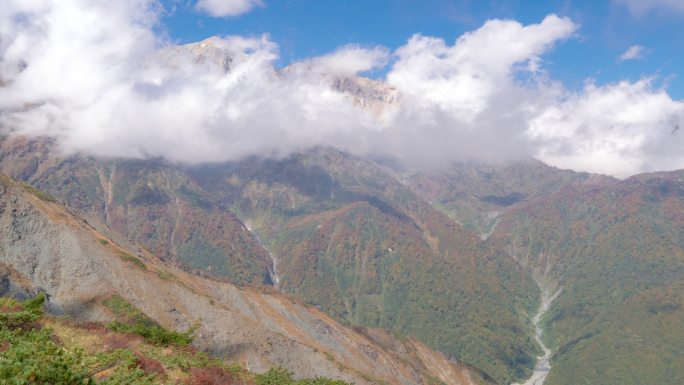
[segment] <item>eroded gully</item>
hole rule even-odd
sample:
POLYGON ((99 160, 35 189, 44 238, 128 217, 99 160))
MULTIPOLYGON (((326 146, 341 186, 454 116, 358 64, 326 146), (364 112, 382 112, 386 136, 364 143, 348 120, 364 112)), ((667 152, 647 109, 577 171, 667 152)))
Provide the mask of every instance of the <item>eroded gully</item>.
POLYGON ((543 348, 543 354, 539 356, 532 375, 526 382, 513 385, 542 385, 544 382, 551 368, 551 364, 550 360, 551 356, 551 351, 544 343, 542 337, 543 333, 543 329, 540 324, 544 316, 548 311, 553 301, 557 298, 561 291, 560 289, 554 292, 540 285, 542 292, 541 305, 537 313, 532 319, 535 329, 535 336, 537 343, 543 348))

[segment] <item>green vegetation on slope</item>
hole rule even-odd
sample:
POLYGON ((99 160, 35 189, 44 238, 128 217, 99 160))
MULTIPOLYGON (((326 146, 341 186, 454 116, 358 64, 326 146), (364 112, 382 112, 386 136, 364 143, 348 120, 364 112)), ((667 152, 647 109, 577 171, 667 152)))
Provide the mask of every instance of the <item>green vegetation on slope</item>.
POLYGON ((551 385, 585 383, 599 385, 607 385, 680 384, 684 383, 684 314, 684 283, 680 282, 666 287, 651 289, 609 306, 580 330, 583 334, 564 344, 557 353, 554 366, 545 384, 551 385))
POLYGON ((37 322, 42 315, 42 307, 45 296, 41 296, 23 303, 7 298, 0 299, 0 341, 2 345, 2 353, 0 357, 0 380, 8 384, 91 384, 92 380, 88 372, 86 357, 81 350, 68 351, 59 346, 52 338, 52 334, 48 329, 41 330, 37 322))
MULTIPOLYGON (((291 372, 279 367, 273 368, 262 374, 254 374, 237 365, 230 365, 190 347, 181 348, 176 340, 169 343, 145 336, 153 345, 131 334, 118 331, 110 331, 98 324, 76 324, 70 321, 46 318, 42 316, 44 296, 40 295, 34 299, 23 302, 8 298, 0 298, 0 383, 11 385, 142 385, 165 384, 206 385, 347 385, 344 381, 322 378, 295 380, 291 372)), ((140 319, 139 311, 118 297, 114 297, 106 303, 109 308, 130 319, 140 319)), ((171 331, 163 331, 170 335, 171 331)))
POLYGON ((491 239, 501 249, 506 249, 525 263, 547 271, 547 277, 562 286, 562 293, 553 304, 544 321, 548 343, 554 348, 552 372, 546 380, 546 385, 568 385, 578 383, 578 373, 587 384, 681 384, 684 376, 684 341, 681 336, 684 329, 682 303, 684 272, 684 185, 682 177, 672 174, 617 182, 597 187, 569 188, 555 195, 517 209, 503 221, 491 239))
MULTIPOLYGON (((164 260, 170 260, 186 266, 188 270, 199 270, 217 277, 226 278, 237 284, 261 284, 267 272, 268 254, 244 228, 238 218, 229 210, 217 204, 211 196, 190 181, 188 177, 171 165, 159 160, 101 160, 79 157, 71 157, 64 159, 36 160, 36 154, 29 152, 16 159, 11 159, 15 151, 0 151, 0 166, 8 165, 20 169, 11 176, 26 183, 22 187, 42 200, 55 201, 55 197, 76 210, 94 226, 116 232, 125 238, 140 244, 164 260), (37 166, 41 161, 45 161, 44 168, 37 166)), ((19 152, 28 150, 22 146, 19 152)))
MULTIPOLYGON (((477 367, 502 384, 529 374, 537 351, 531 326, 525 316, 539 296, 533 281, 502 253, 481 247, 479 238, 436 210, 398 181, 393 174, 369 161, 330 149, 317 149, 278 160, 257 159, 185 169, 157 160, 135 161, 104 161, 74 157, 23 169, 20 177, 56 196, 90 217, 105 223, 123 237, 138 242, 162 258, 174 260, 190 270, 218 276, 239 284, 268 282, 268 268, 272 266, 269 256, 231 210, 254 229, 277 258, 282 290, 322 307, 347 324, 386 327, 400 334, 415 336, 454 358, 477 367), (332 294, 325 294, 331 282, 336 282, 332 294)), ((16 153, 2 152, 9 158, 1 162, 20 162, 10 158, 16 153)), ((25 159, 34 158, 32 151, 25 159)))
POLYGON ((57 200, 52 196, 28 184, 24 183, 20 183, 21 187, 22 187, 28 192, 40 199, 47 202, 57 202, 57 200))
POLYGON ((482 247, 479 237, 465 230, 407 189, 392 176, 370 162, 332 150, 315 150, 281 160, 257 160, 204 167, 192 170, 198 184, 238 212, 263 239, 277 258, 281 289, 321 308, 346 324, 386 328, 400 334, 412 336, 460 361, 481 369, 498 383, 506 383, 525 377, 531 372, 538 349, 533 338, 533 330, 525 315, 537 303, 538 291, 534 283, 507 255, 482 247))
POLYGON ((114 313, 119 320, 110 323, 106 326, 112 331, 130 333, 138 335, 144 338, 151 343, 159 345, 163 345, 186 346, 192 343, 194 333, 199 326, 199 322, 185 332, 178 332, 165 329, 150 319, 126 300, 119 296, 113 296, 105 301, 104 305, 114 313))
MULTIPOLYGON (((416 229, 402 225, 363 204, 359 204, 342 211, 332 218, 316 220, 311 224, 304 222, 290 231, 312 231, 305 242, 295 243, 289 241, 300 237, 289 233, 290 229, 281 233, 284 238, 281 255, 285 257, 280 269, 287 273, 283 282, 295 294, 350 324, 384 328, 415 337, 440 350, 476 366, 501 383, 525 376, 533 365, 536 348, 523 317, 517 318, 520 311, 512 300, 505 306, 501 305, 511 293, 494 293, 491 288, 507 285, 497 278, 499 257, 473 259, 472 264, 461 265, 434 252, 426 243, 417 243, 416 229), (417 258, 426 255, 429 259, 417 258)), ((511 264, 501 270, 507 271, 515 267, 511 264)))

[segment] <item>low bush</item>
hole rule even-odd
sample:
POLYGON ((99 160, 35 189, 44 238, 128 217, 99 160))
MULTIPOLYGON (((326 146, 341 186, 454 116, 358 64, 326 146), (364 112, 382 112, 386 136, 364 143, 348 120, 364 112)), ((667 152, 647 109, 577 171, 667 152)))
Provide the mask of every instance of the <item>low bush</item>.
POLYGON ((122 297, 115 295, 108 299, 102 303, 119 319, 106 325, 108 329, 115 332, 130 333, 141 336, 153 344, 160 345, 189 346, 192 342, 194 333, 199 326, 198 322, 185 332, 179 332, 173 331, 163 328, 122 297))
POLYGON ((28 192, 40 199, 47 202, 57 202, 56 198, 55 198, 49 194, 42 191, 28 184, 21 182, 20 181, 20 185, 28 192))
POLYGON ((341 380, 335 380, 321 377, 308 379, 295 380, 291 371, 279 366, 271 369, 265 373, 256 375, 256 384, 259 385, 350 385, 346 382, 341 380))
POLYGON ((237 383, 235 376, 229 369, 218 365, 201 368, 192 368, 186 385, 232 385, 237 383))
POLYGON ((136 339, 140 339, 141 337, 135 335, 122 333, 115 334, 106 335, 103 340, 103 346, 106 351, 112 351, 120 349, 127 349, 131 347, 133 343, 136 339))
POLYGON ((0 382, 10 384, 93 384, 94 382, 90 376, 84 354, 81 350, 67 351, 55 343, 51 338, 52 332, 47 329, 36 331, 31 331, 20 334, 13 334, 7 335, 10 344, 8 349, 2 353, 0 360, 0 382))
POLYGON ((161 362, 152 358, 145 356, 140 353, 135 353, 135 358, 134 367, 138 368, 142 370, 147 374, 151 374, 156 376, 156 378, 162 378, 162 379, 166 377, 166 372, 161 362))
POLYGON ((0 299, 0 341, 3 341, 0 359, 0 383, 15 384, 70 384, 77 385, 94 383, 89 374, 86 359, 82 351, 78 349, 67 351, 60 346, 58 341, 49 329, 42 329, 36 321, 40 318, 43 312, 44 294, 40 294, 35 298, 21 303, 15 300, 6 298, 0 299))
POLYGON ((152 343, 158 345, 163 345, 186 346, 192 343, 195 327, 185 332, 179 332, 168 330, 156 324, 151 324, 147 322, 137 322, 133 324, 129 324, 116 321, 109 324, 108 325, 109 330, 116 332, 130 333, 142 336, 143 338, 152 343))
POLYGON ((146 270, 146 264, 140 259, 128 253, 121 251, 120 250, 119 255, 119 256, 123 261, 134 264, 134 265, 143 270, 146 270))

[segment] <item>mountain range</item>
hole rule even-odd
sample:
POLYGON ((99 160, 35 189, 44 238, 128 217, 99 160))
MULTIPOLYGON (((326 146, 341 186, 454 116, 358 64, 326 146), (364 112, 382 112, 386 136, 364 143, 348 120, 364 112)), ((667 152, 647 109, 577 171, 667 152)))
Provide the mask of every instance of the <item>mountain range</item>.
MULTIPOLYGON (((591 384, 677 384, 682 378, 682 282, 684 267, 684 174, 680 172, 645 174, 622 180, 611 177, 556 169, 531 159, 499 164, 462 163, 439 172, 410 171, 395 162, 366 159, 330 148, 316 148, 279 159, 259 158, 209 165, 187 166, 161 160, 103 159, 80 155, 60 156, 51 140, 8 137, 1 142, 0 171, 35 187, 64 203, 93 232, 161 264, 188 286, 212 284, 261 298, 260 289, 234 288, 233 284, 256 288, 270 287, 269 302, 286 294, 325 321, 372 330, 396 341, 419 341, 442 353, 474 381, 507 384, 530 377, 542 347, 536 340, 532 320, 544 291, 558 294, 540 322, 544 344, 551 348, 552 369, 545 384, 575 384, 579 372, 591 384)), ((213 320, 212 309, 177 310, 184 318, 171 325, 187 327, 192 314, 213 320)), ((142 294, 126 299, 163 321, 163 317, 142 294)), ((319 374, 279 356, 266 362, 285 364, 302 376, 319 374)), ((237 348, 216 347, 201 339, 200 345, 220 355, 237 348)), ((203 332, 215 339, 215 325, 203 323, 203 332)), ((367 370, 371 365, 344 363, 345 367, 367 370)), ((77 311, 84 317, 95 317, 96 311, 77 311)), ((70 303, 91 303, 77 295, 70 303)), ((321 336, 306 337, 308 347, 321 336)), ((46 289, 45 283, 32 281, 35 288, 46 289)), ((259 299, 256 308, 273 306, 259 299)), ((253 357, 269 356, 258 349, 253 357)), ((393 378, 390 383, 410 383, 393 378)), ((324 373, 350 379, 338 373, 324 373)))

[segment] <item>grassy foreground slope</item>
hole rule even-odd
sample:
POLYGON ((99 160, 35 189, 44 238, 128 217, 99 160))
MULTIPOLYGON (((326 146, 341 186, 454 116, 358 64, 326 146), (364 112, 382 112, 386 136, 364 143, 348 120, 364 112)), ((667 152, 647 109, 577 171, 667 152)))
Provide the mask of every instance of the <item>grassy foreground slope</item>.
POLYGON ((10 298, 0 298, 0 380, 6 384, 63 384, 142 385, 165 384, 200 385, 346 385, 344 381, 321 378, 295 380, 291 372, 279 367, 273 368, 262 374, 252 373, 237 364, 228 365, 223 361, 189 347, 191 335, 166 330, 153 323, 140 312, 120 297, 111 299, 110 307, 126 321, 106 326, 94 323, 77 323, 68 319, 44 317, 42 310, 44 294, 23 303, 10 298), (137 322, 137 333, 118 331, 126 325, 132 327, 137 322), (153 334, 145 333, 149 330, 155 330, 153 334))

